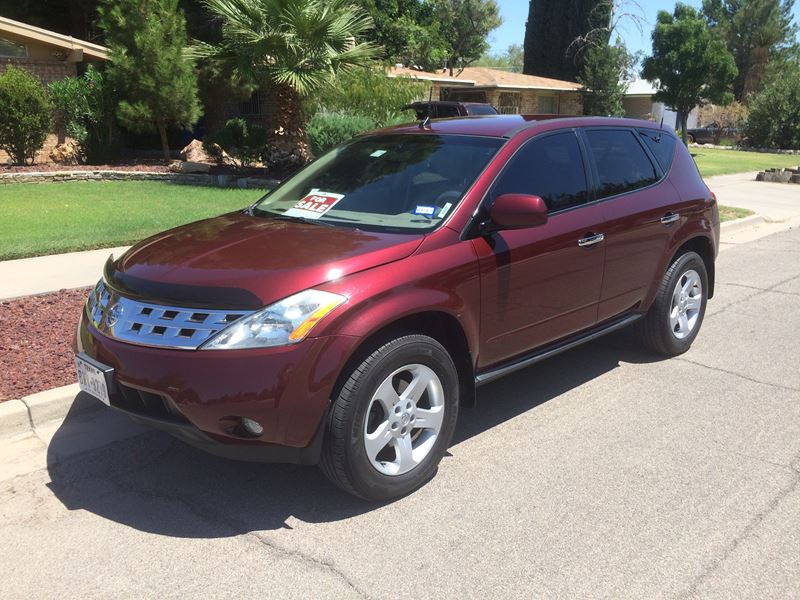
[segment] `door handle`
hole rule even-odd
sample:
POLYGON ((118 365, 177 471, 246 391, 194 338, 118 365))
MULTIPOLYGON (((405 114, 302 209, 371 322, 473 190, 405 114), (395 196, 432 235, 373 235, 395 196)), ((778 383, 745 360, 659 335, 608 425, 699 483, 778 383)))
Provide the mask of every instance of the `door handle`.
POLYGON ((673 212, 669 212, 660 219, 661 223, 665 225, 669 225, 679 220, 681 216, 677 213, 673 212))
POLYGON ((600 243, 604 240, 604 234, 600 233, 596 234, 592 233, 578 240, 578 245, 581 247, 590 247, 600 243))

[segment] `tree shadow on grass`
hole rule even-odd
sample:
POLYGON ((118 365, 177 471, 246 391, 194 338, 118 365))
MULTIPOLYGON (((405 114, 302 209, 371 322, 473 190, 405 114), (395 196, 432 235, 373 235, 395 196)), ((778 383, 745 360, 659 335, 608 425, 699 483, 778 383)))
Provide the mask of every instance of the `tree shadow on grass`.
MULTIPOLYGON (((286 528, 289 516, 311 524, 338 521, 376 509, 382 505, 355 499, 336 488, 314 467, 238 462, 205 454, 162 433, 138 427, 114 411, 85 411, 85 405, 96 401, 80 395, 48 448, 49 486, 58 499, 70 510, 82 509, 141 531, 182 538, 228 537, 254 531, 286 528), (82 449, 91 436, 102 435, 106 428, 115 429, 110 443, 82 449)), ((475 437, 488 434, 492 428, 617 368, 621 362, 651 362, 657 358, 636 350, 627 332, 621 332, 548 360, 478 389, 478 407, 462 409, 452 447, 475 437)), ((447 468, 450 458, 445 458, 442 468, 447 468)))

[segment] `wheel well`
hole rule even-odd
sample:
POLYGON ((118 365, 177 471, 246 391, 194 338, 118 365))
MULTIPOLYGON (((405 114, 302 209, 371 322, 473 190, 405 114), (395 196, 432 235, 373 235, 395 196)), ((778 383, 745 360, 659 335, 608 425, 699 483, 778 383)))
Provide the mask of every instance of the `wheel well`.
POLYGON ((705 265, 708 276, 709 290, 708 298, 712 298, 714 294, 715 284, 715 263, 711 243, 706 237, 698 236, 687 241, 682 245, 676 251, 670 264, 683 254, 689 251, 695 252, 702 258, 705 265))
POLYGON ((456 318, 446 312, 430 311, 407 316, 388 324, 365 338, 347 362, 341 373, 335 389, 336 394, 352 372, 375 348, 392 339, 412 333, 426 335, 435 339, 445 347, 452 358, 457 370, 459 379, 459 399, 461 406, 474 406, 476 398, 473 363, 468 343, 462 327, 456 318))

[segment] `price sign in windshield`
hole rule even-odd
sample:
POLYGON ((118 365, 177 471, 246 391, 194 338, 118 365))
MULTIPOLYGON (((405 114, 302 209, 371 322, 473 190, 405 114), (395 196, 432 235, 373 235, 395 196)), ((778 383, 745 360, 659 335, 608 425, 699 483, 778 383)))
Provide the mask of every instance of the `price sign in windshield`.
POLYGON ((306 196, 284 213, 286 216, 307 218, 308 219, 318 219, 327 212, 345 196, 342 194, 331 193, 327 192, 315 191, 306 196))

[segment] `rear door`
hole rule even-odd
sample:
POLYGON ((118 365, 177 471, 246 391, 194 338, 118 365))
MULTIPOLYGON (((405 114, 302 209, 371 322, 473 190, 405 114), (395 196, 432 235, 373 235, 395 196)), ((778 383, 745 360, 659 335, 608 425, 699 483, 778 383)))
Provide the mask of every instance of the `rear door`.
POLYGON ((670 165, 662 166, 648 147, 648 143, 669 163, 675 148, 673 136, 661 135, 657 132, 627 128, 590 128, 582 131, 591 159, 596 196, 603 211, 606 237, 606 262, 598 313, 599 323, 641 306, 655 278, 661 275, 657 272, 673 232, 678 226, 681 218, 678 210, 679 197, 675 189, 664 176, 670 165))
POLYGON ((481 349, 478 366, 488 366, 527 353, 536 348, 592 326, 597 321, 597 305, 600 295, 605 251, 601 234, 603 226, 602 208, 597 204, 587 204, 589 198, 588 185, 589 177, 579 139, 573 129, 540 136, 527 142, 517 151, 493 185, 486 200, 489 205, 501 194, 520 193, 542 196, 549 208, 549 220, 544 226, 501 232, 472 240, 481 266, 481 349))

